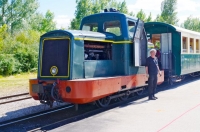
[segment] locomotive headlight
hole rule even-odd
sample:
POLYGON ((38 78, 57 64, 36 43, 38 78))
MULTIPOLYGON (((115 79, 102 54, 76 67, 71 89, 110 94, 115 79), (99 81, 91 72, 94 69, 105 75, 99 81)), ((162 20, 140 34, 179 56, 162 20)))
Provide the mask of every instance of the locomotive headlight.
POLYGON ((58 72, 58 68, 56 66, 52 66, 50 70, 50 72, 54 77, 58 72))

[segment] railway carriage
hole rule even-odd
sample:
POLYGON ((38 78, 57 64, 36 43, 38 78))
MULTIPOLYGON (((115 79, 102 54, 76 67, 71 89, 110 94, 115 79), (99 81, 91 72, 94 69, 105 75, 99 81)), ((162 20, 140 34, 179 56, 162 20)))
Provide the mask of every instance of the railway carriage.
MULTIPOLYGON (((167 78, 172 77, 177 79, 180 75, 191 73, 198 71, 198 66, 196 70, 192 70, 188 71, 187 63, 190 53, 183 54, 185 50, 181 50, 184 45, 180 45, 182 41, 180 32, 177 31, 175 27, 162 23, 148 23, 144 24, 141 20, 118 12, 107 12, 103 13, 95 14, 83 18, 80 26, 80 30, 57 30, 49 32, 41 36, 39 48, 38 75, 36 79, 30 79, 29 93, 36 100, 40 100, 40 102, 52 106, 54 101, 64 102, 68 102, 76 104, 81 104, 95 102, 102 107, 104 107, 108 105, 111 99, 118 98, 125 101, 131 93, 139 92, 142 91, 147 84, 147 79, 145 73, 145 66, 148 50, 147 37, 151 37, 155 42, 160 36, 162 56, 163 76, 158 76, 158 84, 161 84, 164 80, 164 72, 167 73, 167 78), (180 37, 180 40, 175 38, 180 37)), ((193 44, 194 52, 190 55, 199 56, 193 53, 199 52, 199 41, 195 41, 193 44)), ((195 61, 190 64, 194 64, 199 65, 195 61)), ((188 45, 190 41, 186 41, 188 45)))
POLYGON ((200 70, 200 33, 192 31, 178 27, 164 23, 156 22, 148 22, 150 23, 145 23, 145 30, 149 39, 150 37, 153 43, 159 42, 160 44, 161 58, 162 69, 166 72, 165 73, 166 78, 168 78, 170 83, 181 81, 185 76, 185 75, 189 74, 193 76, 198 75, 200 70))

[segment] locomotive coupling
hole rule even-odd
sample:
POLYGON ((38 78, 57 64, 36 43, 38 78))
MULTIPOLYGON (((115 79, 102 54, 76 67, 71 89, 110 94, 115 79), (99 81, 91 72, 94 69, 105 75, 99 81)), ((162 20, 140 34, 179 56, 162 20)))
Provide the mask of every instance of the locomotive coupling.
POLYGON ((59 93, 59 89, 58 84, 57 82, 52 83, 54 84, 49 84, 45 85, 41 84, 33 84, 32 87, 32 92, 37 93, 39 97, 39 99, 41 103, 49 105, 51 108, 53 105, 53 103, 54 101, 59 102, 63 102, 59 93))

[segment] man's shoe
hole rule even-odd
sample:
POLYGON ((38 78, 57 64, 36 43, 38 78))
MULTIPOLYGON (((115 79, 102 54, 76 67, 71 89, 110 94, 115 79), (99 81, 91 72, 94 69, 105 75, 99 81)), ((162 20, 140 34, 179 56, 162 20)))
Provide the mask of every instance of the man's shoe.
POLYGON ((157 97, 153 96, 153 98, 158 99, 157 97))
POLYGON ((148 99, 150 100, 157 100, 153 97, 151 98, 148 99))

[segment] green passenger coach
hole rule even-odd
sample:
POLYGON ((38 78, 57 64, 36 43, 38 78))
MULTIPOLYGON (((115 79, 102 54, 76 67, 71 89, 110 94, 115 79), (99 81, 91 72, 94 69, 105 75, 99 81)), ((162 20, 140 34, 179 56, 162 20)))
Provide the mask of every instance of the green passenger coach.
POLYGON ((164 23, 158 22, 147 22, 149 23, 145 23, 145 30, 147 34, 148 38, 150 38, 151 39, 153 44, 160 44, 161 58, 162 69, 165 70, 166 75, 172 79, 172 81, 177 81, 183 79, 184 75, 189 74, 193 76, 199 72, 200 70, 200 33, 192 31, 178 27, 164 23))

